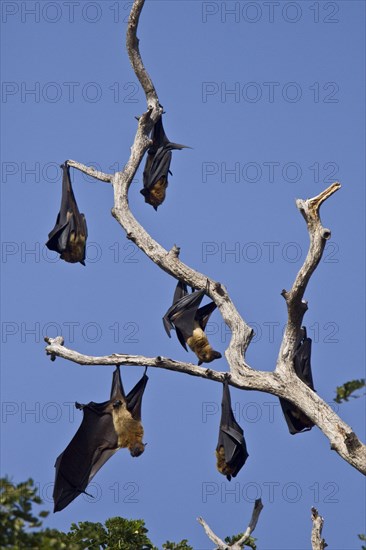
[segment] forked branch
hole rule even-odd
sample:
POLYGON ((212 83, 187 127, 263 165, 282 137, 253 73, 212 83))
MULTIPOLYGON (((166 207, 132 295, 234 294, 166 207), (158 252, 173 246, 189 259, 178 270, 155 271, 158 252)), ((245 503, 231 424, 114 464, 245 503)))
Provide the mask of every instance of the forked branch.
POLYGON ((251 519, 245 532, 237 541, 232 544, 228 544, 223 541, 215 534, 202 517, 197 518, 197 521, 201 524, 204 529, 206 534, 211 541, 217 546, 217 550, 241 550, 248 541, 257 524, 260 514, 263 508, 263 505, 261 499, 256 499, 253 510, 251 519))

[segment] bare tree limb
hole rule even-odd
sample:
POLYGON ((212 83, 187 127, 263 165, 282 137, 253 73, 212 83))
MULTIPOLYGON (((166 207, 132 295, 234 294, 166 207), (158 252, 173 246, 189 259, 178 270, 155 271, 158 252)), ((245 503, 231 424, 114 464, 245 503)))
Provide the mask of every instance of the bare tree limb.
POLYGON ((245 532, 241 538, 234 543, 230 545, 221 540, 211 529, 202 517, 197 518, 197 520, 203 527, 207 536, 217 546, 217 550, 241 550, 249 539, 256 526, 261 512, 263 508, 263 505, 261 499, 256 499, 253 510, 251 519, 247 528, 245 532))
MULTIPOLYGON (((218 371, 188 363, 173 360, 169 358, 158 356, 154 358, 137 355, 119 354, 115 353, 105 356, 89 356, 70 349, 64 346, 64 338, 59 336, 55 338, 44 337, 47 344, 45 350, 47 355, 51 356, 52 361, 57 357, 65 359, 84 366, 93 366, 100 365, 111 366, 115 365, 152 367, 175 371, 219 382, 223 382, 227 373, 218 371)), ((270 388, 274 394, 277 388, 272 388, 271 384, 273 377, 273 373, 261 372, 263 377, 259 384, 257 375, 253 379, 231 378, 229 382, 232 386, 242 389, 260 389, 267 393, 270 388)))
POLYGON ((202 526, 204 529, 206 534, 211 541, 215 544, 217 548, 214 550, 228 550, 230 547, 217 536, 211 529, 202 517, 198 517, 197 520, 202 526))
POLYGON ((76 161, 72 160, 68 160, 67 163, 69 166, 75 168, 84 173, 101 181, 111 183, 112 181, 113 175, 104 173, 105 172, 98 171, 92 167, 89 167, 76 161))
POLYGON ((328 546, 325 541, 321 536, 324 522, 324 518, 319 515, 317 510, 313 506, 311 509, 311 516, 313 525, 312 528, 311 536, 312 550, 324 550, 328 546))
POLYGON ((134 71, 146 95, 148 110, 157 110, 159 106, 158 96, 152 81, 144 66, 139 49, 139 40, 137 37, 137 30, 140 16, 145 0, 135 0, 132 6, 128 22, 126 37, 126 47, 129 58, 134 71))
MULTIPOLYGON (((351 427, 341 420, 328 404, 302 382, 293 372, 282 378, 274 373, 249 369, 244 376, 231 376, 229 381, 230 385, 239 389, 254 390, 272 394, 290 401, 299 407, 323 432, 328 438, 333 449, 350 464, 362 473, 366 474, 366 447, 359 440, 351 427)), ((97 357, 85 355, 69 349, 63 345, 63 337, 46 338, 47 343, 46 352, 51 358, 60 357, 81 365, 109 365, 146 366, 165 369, 192 375, 218 382, 223 382, 225 373, 160 356, 153 358, 142 356, 122 354, 115 354, 97 357)))
MULTIPOLYGON (((155 122, 162 112, 155 88, 143 64, 138 46, 137 27, 144 0, 134 0, 129 19, 126 40, 127 51, 136 75, 146 95, 148 109, 138 120, 138 127, 129 158, 123 170, 112 175, 102 173, 75 161, 69 161, 69 165, 103 181, 112 182, 114 190, 114 202, 113 215, 126 232, 127 238, 133 241, 153 262, 170 275, 197 289, 208 289, 207 293, 216 304, 225 322, 232 332, 230 343, 225 353, 231 372, 230 384, 238 388, 262 391, 284 398, 295 404, 321 429, 339 455, 362 473, 366 473, 366 448, 352 431, 317 394, 308 388, 294 373, 292 362, 302 320, 308 305, 303 301, 305 289, 322 256, 326 241, 330 236, 330 230, 323 228, 319 214, 320 205, 341 186, 336 182, 316 197, 306 200, 298 200, 297 205, 307 223, 310 239, 309 251, 290 291, 283 291, 288 310, 288 320, 275 371, 271 373, 252 369, 245 361, 245 354, 254 332, 239 314, 223 285, 186 265, 179 258, 179 248, 175 245, 169 252, 152 238, 136 220, 129 209, 128 196, 129 188, 144 155, 151 143, 149 136, 155 122)), ((53 360, 57 356, 84 365, 112 365, 116 364, 149 366, 168 369, 222 382, 223 373, 162 357, 151 358, 118 354, 101 357, 86 356, 66 348, 57 339, 50 339, 46 350, 53 360)))
POLYGON ((233 550, 240 550, 248 540, 252 533, 255 529, 261 512, 263 508, 263 505, 261 499, 256 499, 255 502, 251 519, 247 528, 242 538, 237 541, 235 545, 231 546, 233 550))
POLYGON ((303 301, 303 297, 308 283, 312 275, 319 263, 322 257, 326 242, 331 237, 331 231, 323 227, 320 219, 319 210, 321 204, 341 187, 340 183, 336 182, 331 185, 316 197, 306 200, 298 199, 296 203, 307 224, 310 240, 309 250, 304 262, 297 275, 290 291, 283 290, 282 294, 286 301, 288 312, 288 319, 278 359, 276 370, 279 372, 284 369, 287 370, 292 368, 292 360, 296 347, 302 322, 304 315, 308 308, 307 302, 303 301))

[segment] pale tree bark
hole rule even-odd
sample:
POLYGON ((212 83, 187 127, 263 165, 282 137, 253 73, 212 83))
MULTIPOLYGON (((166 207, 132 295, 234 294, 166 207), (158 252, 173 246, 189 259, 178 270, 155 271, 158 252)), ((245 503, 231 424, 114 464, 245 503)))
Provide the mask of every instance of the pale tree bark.
POLYGON ((323 517, 319 515, 317 510, 313 507, 311 510, 311 516, 313 525, 312 527, 311 538, 312 550, 324 550, 328 546, 325 541, 322 537, 322 532, 324 521, 323 517))
MULTIPOLYGON (((215 534, 202 517, 197 518, 198 522, 202 525, 207 536, 216 546, 215 550, 242 550, 249 539, 257 524, 261 512, 263 508, 263 505, 261 499, 257 499, 254 506, 252 516, 248 526, 244 534, 239 540, 232 544, 225 543, 222 539, 215 534)), ((313 506, 311 509, 312 528, 311 535, 311 540, 312 550, 324 550, 328 545, 322 537, 322 532, 324 521, 323 517, 321 517, 313 506)))
POLYGON ((241 550, 248 541, 257 524, 260 514, 263 508, 263 505, 261 499, 256 499, 253 510, 251 519, 245 532, 240 539, 231 545, 227 544, 214 533, 202 517, 197 518, 197 521, 201 524, 204 529, 206 534, 210 539, 216 546, 216 550, 241 550))
MULTIPOLYGON (((207 289, 207 294, 216 304, 225 322, 231 331, 231 339, 225 354, 230 370, 231 377, 229 383, 236 388, 262 391, 286 399, 294 404, 314 422, 329 440, 332 449, 351 465, 361 472, 366 474, 366 447, 347 424, 313 391, 296 376, 292 362, 307 304, 303 299, 306 288, 312 274, 321 260, 325 245, 331 234, 330 230, 323 227, 319 215, 320 205, 341 187, 337 181, 313 199, 297 199, 297 206, 306 221, 310 240, 308 254, 290 290, 281 292, 287 303, 288 319, 275 370, 271 372, 255 370, 249 366, 244 358, 254 332, 239 314, 224 286, 185 264, 179 258, 179 248, 174 245, 169 252, 151 237, 131 213, 128 200, 129 188, 144 155, 151 143, 149 136, 154 124, 162 112, 157 93, 142 61, 138 46, 137 27, 144 0, 134 0, 128 23, 126 45, 128 54, 135 73, 146 95, 147 111, 139 117, 137 130, 128 161, 123 170, 112 174, 106 174, 75 161, 68 161, 69 165, 95 178, 113 185, 114 199, 113 215, 126 233, 127 238, 133 241, 156 265, 176 279, 180 280, 197 289, 207 289)), ((224 380, 225 373, 160 356, 153 358, 120 354, 113 354, 102 357, 93 357, 81 354, 64 346, 62 337, 47 340, 46 352, 53 359, 57 356, 82 365, 137 365, 172 370, 220 382, 224 380)))

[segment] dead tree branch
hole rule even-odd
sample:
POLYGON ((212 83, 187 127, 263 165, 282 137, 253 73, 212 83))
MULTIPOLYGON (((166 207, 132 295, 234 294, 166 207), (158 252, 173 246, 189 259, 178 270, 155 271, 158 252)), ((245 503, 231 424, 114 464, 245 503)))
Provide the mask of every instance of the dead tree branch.
POLYGON ((84 173, 101 181, 111 183, 112 181, 113 175, 109 174, 106 174, 100 171, 98 171, 92 167, 89 167, 76 161, 72 160, 68 160, 67 163, 69 166, 75 168, 84 173))
POLYGON ((215 534, 208 525, 202 517, 198 517, 197 520, 202 526, 204 528, 205 532, 208 537, 216 546, 216 550, 228 550, 230 547, 215 534))
MULTIPOLYGON (((104 365, 109 366, 115 365, 151 367, 166 369, 219 382, 223 382, 227 373, 213 370, 212 369, 198 366, 191 363, 187 363, 160 356, 154 358, 137 355, 119 354, 115 353, 105 356, 89 356, 70 349, 64 346, 64 340, 61 336, 54 338, 45 337, 45 340, 48 344, 45 349, 46 353, 53 360, 58 357, 68 360, 81 365, 88 366, 104 365)), ((240 389, 253 389, 276 394, 279 389, 277 386, 272 387, 273 374, 266 372, 259 372, 262 377, 260 381, 257 375, 258 371, 253 371, 253 376, 236 378, 231 378, 229 384, 240 389)))
POLYGON ((324 518, 319 515, 317 510, 313 506, 311 509, 311 516, 313 525, 312 528, 311 536, 312 550, 324 550, 328 546, 325 541, 322 537, 322 531, 324 522, 324 518))
POLYGON ((248 540, 252 533, 255 529, 261 512, 263 508, 263 505, 261 499, 256 499, 255 502, 251 519, 247 528, 245 532, 241 538, 232 547, 233 550, 240 550, 248 540))
POLYGON ((288 312, 288 320, 280 351, 276 369, 279 372, 284 369, 288 370, 292 364, 292 359, 298 339, 300 330, 304 315, 308 308, 307 302, 303 301, 303 297, 308 283, 313 273, 321 260, 326 243, 331 235, 331 230, 323 227, 320 219, 319 210, 321 204, 341 187, 340 183, 336 182, 331 185, 319 195, 313 198, 305 200, 298 199, 296 203, 307 224, 310 240, 310 244, 308 252, 304 262, 297 275, 290 291, 283 290, 282 294, 286 301, 288 312))
MULTIPOLYGON (((114 191, 114 206, 111 213, 126 232, 127 238, 133 241, 153 262, 170 275, 197 289, 208 289, 207 293, 217 306, 232 334, 230 342, 225 354, 231 373, 230 384, 238 388, 262 391, 289 400, 302 410, 323 432, 339 455, 362 473, 366 473, 366 449, 349 426, 341 420, 325 402, 296 376, 293 370, 292 361, 302 321, 307 305, 303 298, 309 280, 321 259, 330 231, 322 226, 319 214, 320 205, 341 187, 339 183, 335 183, 316 197, 306 200, 298 200, 297 205, 306 221, 310 238, 309 251, 290 291, 283 291, 288 311, 288 321, 274 373, 252 370, 245 360, 245 354, 254 332, 239 314, 224 286, 183 263, 179 258, 179 249, 175 244, 169 252, 152 238, 134 217, 129 208, 128 195, 129 188, 144 155, 151 143, 149 136, 155 122, 162 113, 162 108, 152 81, 145 68, 140 54, 137 29, 140 16, 145 0, 134 0, 128 23, 126 45, 131 64, 146 96, 148 110, 139 117, 137 130, 128 160, 123 170, 112 175, 105 174, 75 161, 68 161, 68 164, 95 178, 112 183, 114 191)), ((58 356, 82 365, 137 365, 163 368, 222 382, 224 373, 163 357, 151 358, 118 354, 101 357, 86 356, 66 348, 59 338, 49 339, 46 351, 53 359, 58 356)))
POLYGON ((201 524, 204 529, 206 534, 211 541, 217 546, 216 550, 241 550, 249 539, 256 526, 261 512, 263 508, 263 505, 261 499, 256 499, 253 510, 252 516, 248 526, 245 532, 241 538, 237 541, 231 545, 228 544, 221 540, 211 529, 202 517, 197 518, 197 521, 201 524))

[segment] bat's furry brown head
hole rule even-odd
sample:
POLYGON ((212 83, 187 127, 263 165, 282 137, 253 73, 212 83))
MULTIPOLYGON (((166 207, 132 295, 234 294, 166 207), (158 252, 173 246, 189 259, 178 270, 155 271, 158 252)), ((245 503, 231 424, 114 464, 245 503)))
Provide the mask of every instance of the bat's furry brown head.
POLYGON ((132 446, 129 448, 131 456, 133 457, 137 457, 141 455, 144 452, 146 444, 144 444, 139 442, 137 443, 136 443, 132 446))
POLYGON ((198 365, 200 365, 203 363, 208 363, 213 361, 213 360, 222 358, 222 357, 221 353, 216 351, 211 349, 206 352, 202 353, 199 354, 199 360, 198 365))

